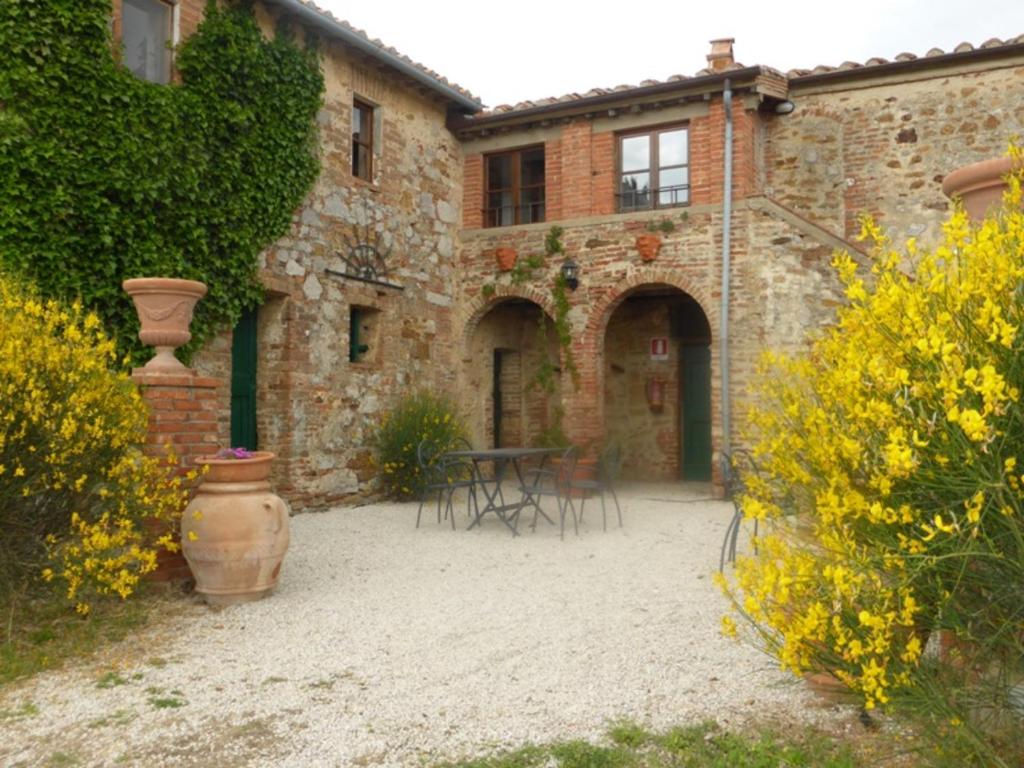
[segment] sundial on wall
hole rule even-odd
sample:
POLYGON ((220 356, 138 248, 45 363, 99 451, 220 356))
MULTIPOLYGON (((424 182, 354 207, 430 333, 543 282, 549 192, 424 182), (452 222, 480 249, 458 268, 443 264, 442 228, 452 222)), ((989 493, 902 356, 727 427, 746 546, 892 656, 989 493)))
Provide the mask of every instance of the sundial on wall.
POLYGON ((363 225, 353 224, 349 233, 342 236, 343 245, 336 254, 344 264, 344 271, 329 269, 324 270, 329 274, 376 285, 403 290, 402 286, 390 281, 390 269, 388 261, 392 250, 391 246, 384 247, 380 236, 369 224, 363 225))

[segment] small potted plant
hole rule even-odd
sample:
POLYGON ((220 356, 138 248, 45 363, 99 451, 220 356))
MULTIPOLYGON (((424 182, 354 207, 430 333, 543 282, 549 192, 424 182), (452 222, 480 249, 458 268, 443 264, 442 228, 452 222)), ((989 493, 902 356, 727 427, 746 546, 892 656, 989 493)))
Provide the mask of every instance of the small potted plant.
POLYGON ((287 504, 273 492, 268 479, 275 454, 267 451, 250 451, 244 448, 226 448, 211 456, 200 456, 195 461, 204 471, 202 483, 182 516, 181 539, 183 552, 196 580, 196 589, 210 604, 219 606, 260 599, 270 594, 278 582, 281 566, 289 544, 289 512, 287 504))
POLYGON ((517 260, 517 253, 515 249, 511 247, 499 247, 495 249, 495 254, 498 270, 504 272, 511 271, 514 267, 517 260))
POLYGON ((643 262, 648 262, 654 261, 657 257, 662 244, 661 238, 655 234, 641 234, 636 237, 635 242, 636 248, 643 262))

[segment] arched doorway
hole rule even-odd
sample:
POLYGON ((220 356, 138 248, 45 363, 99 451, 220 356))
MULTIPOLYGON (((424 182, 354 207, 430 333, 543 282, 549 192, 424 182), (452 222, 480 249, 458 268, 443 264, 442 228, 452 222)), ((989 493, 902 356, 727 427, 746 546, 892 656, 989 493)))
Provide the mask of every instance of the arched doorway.
POLYGON ((608 442, 621 445, 623 478, 637 480, 712 480, 711 341, 710 323, 699 303, 687 293, 670 285, 652 284, 635 287, 618 303, 608 320, 604 338, 604 400, 605 432, 608 442))
POLYGON ((521 446, 539 444, 557 428, 559 420, 558 372, 559 348, 551 319, 537 303, 520 297, 503 297, 496 300, 484 313, 469 334, 462 388, 467 408, 468 425, 474 445, 485 447, 521 446), (539 375, 543 367, 555 365, 553 386, 545 387, 539 375))

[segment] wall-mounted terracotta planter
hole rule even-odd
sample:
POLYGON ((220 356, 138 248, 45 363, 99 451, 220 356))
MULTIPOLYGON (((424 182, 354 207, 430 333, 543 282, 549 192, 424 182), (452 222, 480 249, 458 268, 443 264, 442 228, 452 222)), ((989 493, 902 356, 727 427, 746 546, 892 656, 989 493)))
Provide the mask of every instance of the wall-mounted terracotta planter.
POLYGON ((495 254, 497 265, 499 271, 511 271, 515 265, 517 258, 517 253, 515 249, 510 247, 500 247, 495 249, 495 254))
POLYGON ((1003 193, 1007 187, 1005 178, 1012 168, 1012 158, 1002 157, 967 165, 950 172, 945 178, 942 185, 943 193, 952 198, 958 197, 962 199, 964 207, 969 217, 974 221, 982 220, 991 207, 1001 205, 1003 193))
POLYGON ((635 243, 636 248, 644 262, 650 262, 656 260, 662 244, 661 238, 656 235, 650 234, 637 236, 635 243))
POLYGON ((288 506, 272 491, 268 479, 275 453, 257 451, 253 457, 240 459, 219 459, 211 456, 197 457, 196 464, 209 467, 194 497, 182 515, 181 532, 182 550, 196 580, 196 589, 209 604, 220 606, 260 599, 270 594, 278 582, 280 571, 290 540, 288 506))
POLYGON ((188 370, 174 355, 174 350, 192 340, 189 328, 196 303, 207 294, 207 285, 197 281, 167 278, 137 278, 123 281, 122 287, 133 299, 141 324, 139 338, 144 344, 156 347, 156 355, 142 368, 149 373, 181 373, 188 370))

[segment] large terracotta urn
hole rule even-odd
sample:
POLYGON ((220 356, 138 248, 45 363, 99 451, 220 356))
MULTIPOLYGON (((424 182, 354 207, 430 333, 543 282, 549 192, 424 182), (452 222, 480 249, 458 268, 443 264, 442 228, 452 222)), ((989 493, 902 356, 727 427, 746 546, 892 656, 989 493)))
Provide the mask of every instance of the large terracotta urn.
POLYGON ((182 515, 181 534, 182 550, 196 580, 196 589, 210 605, 221 606, 261 599, 272 592, 278 581, 283 560, 289 544, 289 511, 286 503, 272 491, 268 479, 275 454, 268 452, 254 452, 250 458, 199 457, 196 461, 206 472, 196 494, 182 515))
POLYGON ((942 185, 943 193, 952 198, 960 198, 969 217, 974 221, 982 221, 990 208, 1001 206, 1002 196, 1007 187, 1005 176, 1013 169, 1013 160, 1009 156, 987 160, 961 167, 949 173, 944 179, 942 185))
POLYGON ((169 278, 138 278, 123 281, 122 287, 133 299, 141 324, 139 338, 144 344, 156 347, 156 355, 141 369, 149 373, 179 374, 189 370, 174 356, 174 350, 192 340, 189 328, 196 303, 207 293, 206 284, 197 281, 169 278))

